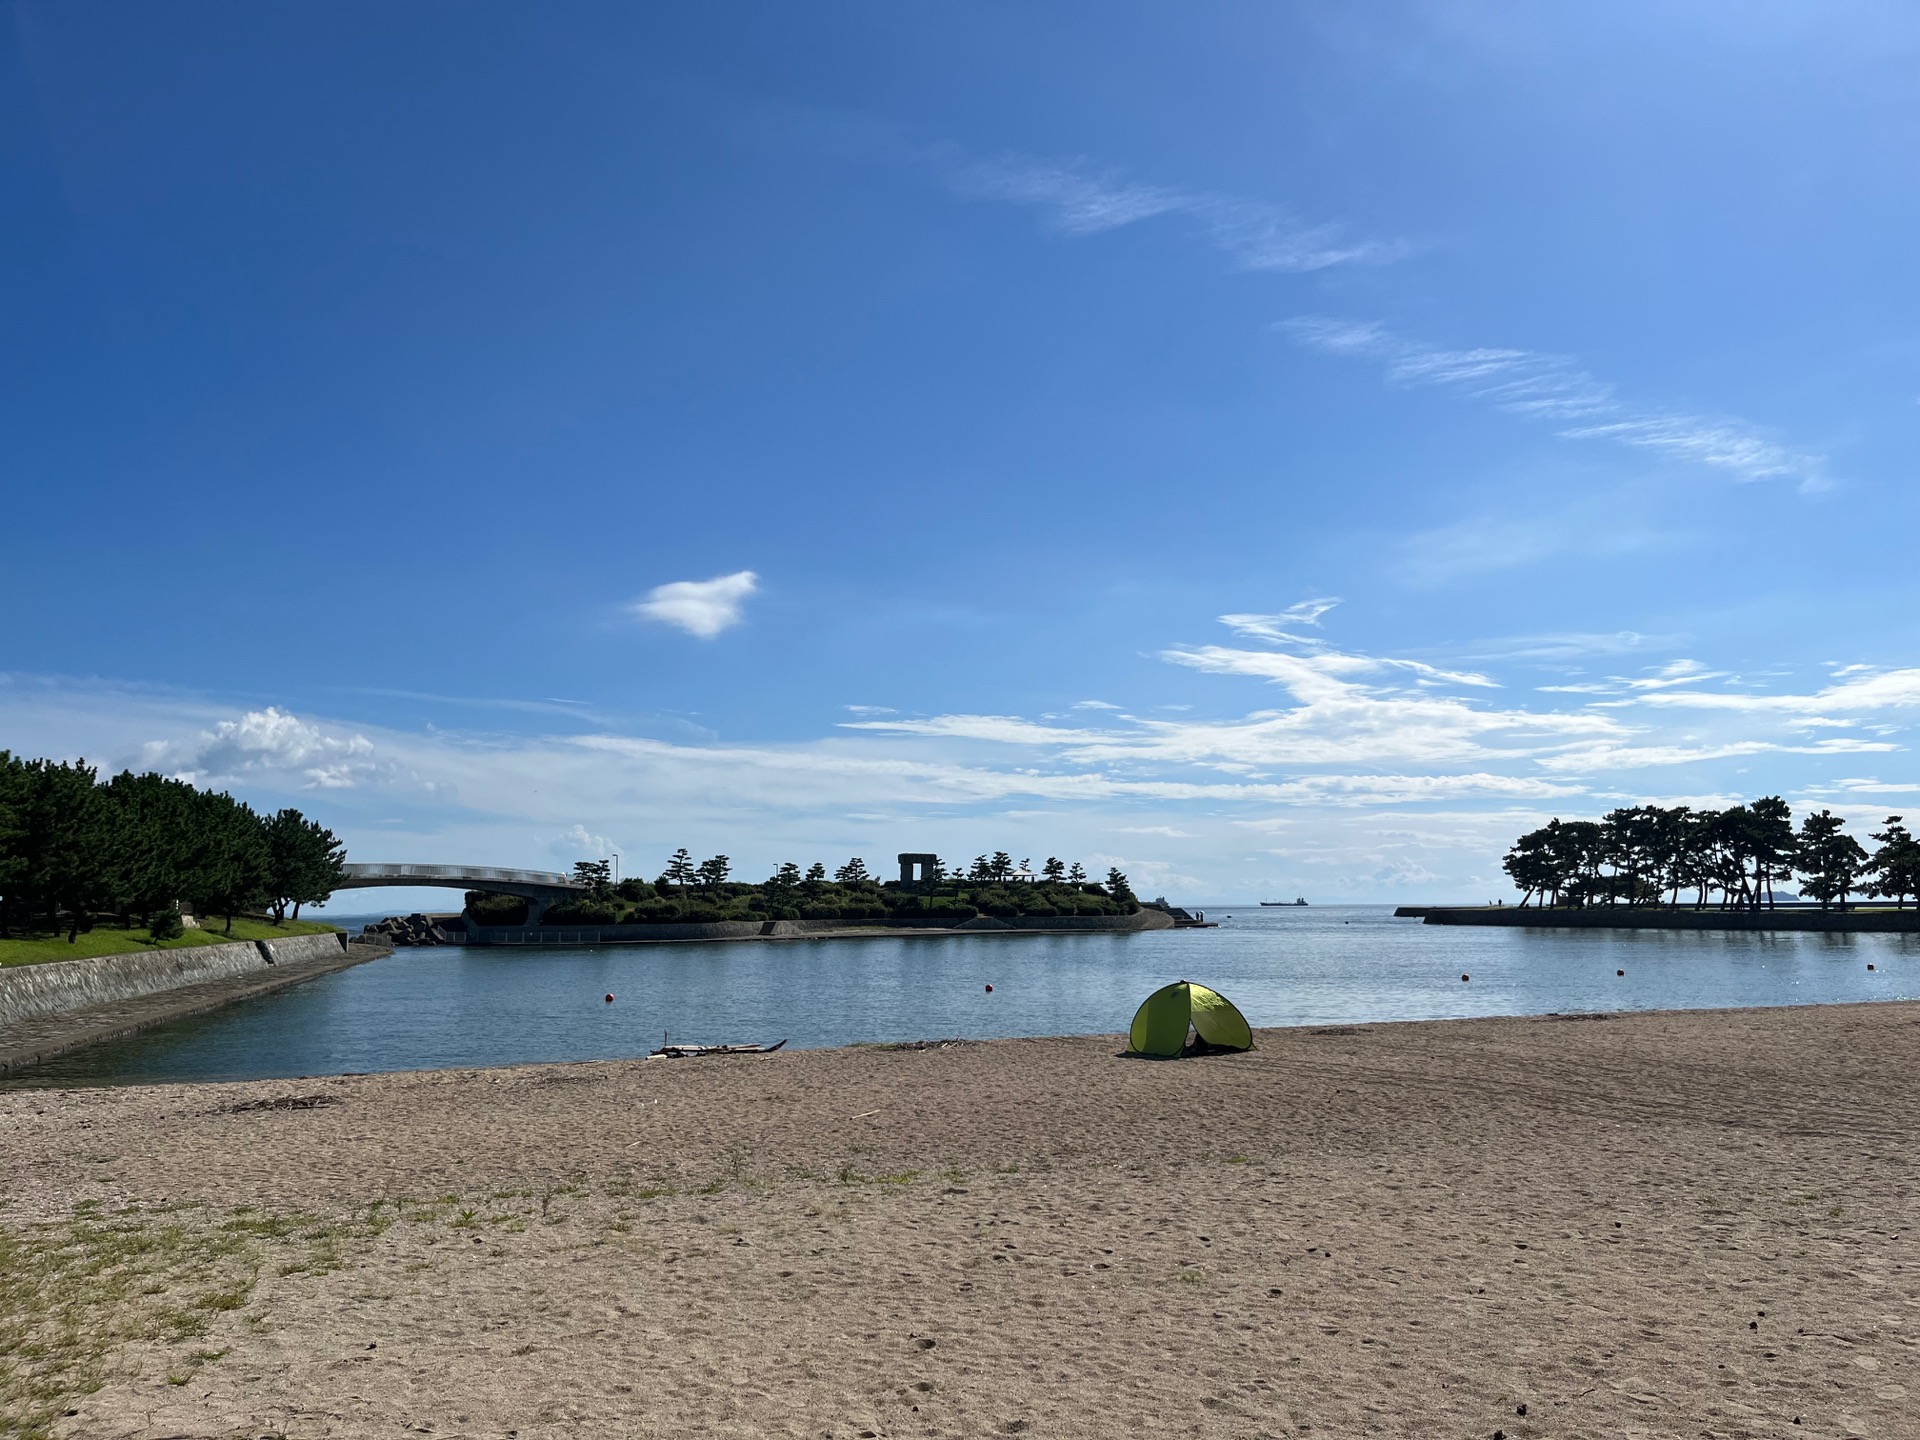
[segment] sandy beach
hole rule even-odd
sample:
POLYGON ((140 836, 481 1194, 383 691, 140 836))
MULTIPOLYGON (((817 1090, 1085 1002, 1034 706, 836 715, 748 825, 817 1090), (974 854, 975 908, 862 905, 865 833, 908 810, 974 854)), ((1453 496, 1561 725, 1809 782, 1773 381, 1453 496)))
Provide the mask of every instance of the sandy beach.
POLYGON ((1120 1059, 1117 1036, 266 1082, 0 1094, 6 1433, 87 1436, 1096 1436, 1920 1436, 1920 1004, 1493 1020, 1260 1032, 1253 1053, 1162 1063, 1120 1059))

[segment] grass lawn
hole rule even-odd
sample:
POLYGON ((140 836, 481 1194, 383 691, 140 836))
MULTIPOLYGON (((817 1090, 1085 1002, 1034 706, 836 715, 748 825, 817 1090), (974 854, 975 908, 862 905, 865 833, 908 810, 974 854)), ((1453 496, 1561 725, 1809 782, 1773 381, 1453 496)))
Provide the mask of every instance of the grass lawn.
POLYGON ((72 944, 67 943, 64 931, 56 935, 41 933, 28 938, 0 939, 0 967, 159 949, 174 949, 229 942, 278 939, 334 931, 337 927, 314 921, 290 921, 282 926, 261 918, 235 917, 231 935, 223 934, 224 918, 205 917, 206 929, 186 929, 179 938, 155 945, 144 928, 122 928, 112 924, 97 925, 91 932, 82 932, 72 944))

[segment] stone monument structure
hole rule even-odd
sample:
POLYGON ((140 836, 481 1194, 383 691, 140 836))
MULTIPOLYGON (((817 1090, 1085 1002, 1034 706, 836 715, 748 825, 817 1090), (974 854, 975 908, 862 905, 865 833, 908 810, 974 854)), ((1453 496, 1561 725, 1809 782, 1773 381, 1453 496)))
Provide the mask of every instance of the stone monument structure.
POLYGON ((897 857, 900 868, 900 880, 901 884, 932 883, 940 860, 936 854, 900 853, 897 857))

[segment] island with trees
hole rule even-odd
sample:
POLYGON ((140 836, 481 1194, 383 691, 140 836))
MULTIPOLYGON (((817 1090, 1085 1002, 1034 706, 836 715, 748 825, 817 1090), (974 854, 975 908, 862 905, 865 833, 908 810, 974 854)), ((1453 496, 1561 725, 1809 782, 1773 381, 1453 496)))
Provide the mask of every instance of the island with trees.
POLYGON ((1598 821, 1558 820, 1520 836, 1502 862, 1504 870, 1523 895, 1517 906, 1465 907, 1401 907, 1436 924, 1609 924, 1841 930, 1920 930, 1920 843, 1898 814, 1867 835, 1871 851, 1849 832, 1845 819, 1824 808, 1795 820, 1791 808, 1780 796, 1769 796, 1719 810, 1645 805, 1614 809, 1598 821), (1802 899, 1782 902, 1777 890, 1795 884, 1802 899))
POLYGON ((154 773, 123 772, 103 781, 84 761, 27 760, 0 750, 0 965, 187 946, 222 940, 272 940, 335 928, 298 918, 301 905, 322 903, 340 881, 345 849, 332 832, 289 807, 265 816, 227 795, 154 773), (194 915, 219 918, 218 931, 187 924, 194 915))
POLYGON ((903 878, 882 880, 857 856, 829 872, 825 864, 784 863, 762 882, 737 879, 728 855, 697 861, 684 847, 674 853, 656 880, 614 879, 607 861, 585 861, 573 867, 580 895, 545 908, 530 925, 528 902, 511 896, 469 891, 462 918, 470 944, 575 943, 584 934, 601 943, 642 942, 656 939, 777 937, 870 930, 1145 929, 1174 925, 1177 913, 1159 901, 1143 905, 1117 868, 1095 882, 1080 866, 1049 857, 1038 868, 1001 850, 951 870, 935 856, 911 857, 919 866, 903 865, 903 878))

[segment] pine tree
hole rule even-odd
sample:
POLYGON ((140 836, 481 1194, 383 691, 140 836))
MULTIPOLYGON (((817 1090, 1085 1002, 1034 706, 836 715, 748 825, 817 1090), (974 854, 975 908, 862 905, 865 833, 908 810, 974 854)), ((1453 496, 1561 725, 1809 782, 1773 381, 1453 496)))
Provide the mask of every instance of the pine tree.
POLYGON ((1066 877, 1065 867, 1057 857, 1048 857, 1043 866, 1042 873, 1043 877, 1046 882, 1055 884, 1063 882, 1066 877))
POLYGON ((835 872, 834 880, 843 885, 853 885, 870 881, 871 877, 861 857, 853 857, 835 872))
POLYGON ((1803 890, 1827 908, 1837 899, 1844 909, 1847 895, 1856 889, 1867 858, 1858 842, 1844 833, 1845 820, 1824 809, 1817 814, 1804 817, 1796 844, 1793 869, 1803 877, 1803 890))
POLYGON ((1896 908, 1903 908, 1907 894, 1916 895, 1916 904, 1920 906, 1920 843, 1902 823, 1903 816, 1894 815, 1887 818, 1884 830, 1870 835, 1879 845, 1866 869, 1874 878, 1871 894, 1896 899, 1896 908))
POLYGON ((610 860, 601 859, 576 862, 572 868, 573 882, 587 892, 588 899, 605 900, 612 890, 612 869, 610 860))
MULTIPOLYGON (((277 923, 284 921, 289 903, 297 920, 300 906, 305 903, 323 904, 338 884, 343 872, 344 847, 331 831, 302 815, 297 809, 285 808, 266 820, 262 826, 269 857, 268 893, 277 923)), ((604 871, 607 862, 597 862, 604 871)))
POLYGON ((688 888, 698 877, 697 869, 688 850, 683 847, 673 853, 663 877, 666 882, 678 889, 682 912, 686 907, 686 893, 688 888))
POLYGON ((224 793, 200 793, 197 798, 198 863, 194 880, 195 898, 210 913, 224 914, 226 920, 224 932, 230 936, 233 916, 267 900, 270 880, 270 857, 262 823, 253 810, 224 793))
POLYGON ((726 882, 730 873, 730 858, 724 855, 717 855, 699 864, 697 871, 698 879, 705 888, 716 890, 726 882))

